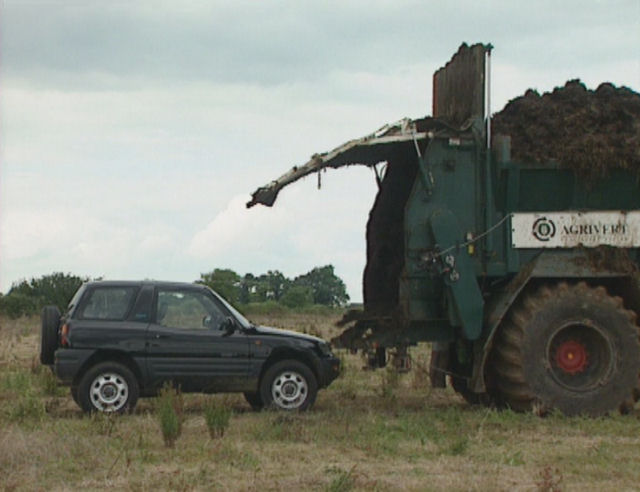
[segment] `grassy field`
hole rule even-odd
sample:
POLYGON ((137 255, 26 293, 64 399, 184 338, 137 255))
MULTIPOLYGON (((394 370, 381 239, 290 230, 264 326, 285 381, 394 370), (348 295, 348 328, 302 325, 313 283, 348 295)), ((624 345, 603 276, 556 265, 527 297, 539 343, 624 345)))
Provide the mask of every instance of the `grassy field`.
MULTIPOLYGON (((413 349, 414 371, 401 375, 385 370, 363 371, 361 357, 343 353, 345 372, 329 389, 321 391, 314 409, 305 414, 254 413, 239 395, 185 395, 182 432, 172 449, 164 446, 154 399, 141 400, 135 414, 120 417, 84 416, 69 396, 68 389, 58 387, 51 373, 37 364, 39 319, 15 320, 0 319, 0 489, 7 490, 273 490, 626 490, 640 489, 640 407, 629 415, 596 419, 568 418, 556 414, 542 419, 531 415, 468 406, 450 390, 431 390, 427 382, 428 346, 413 349), (234 410, 227 430, 222 438, 210 439, 203 413, 212 400, 234 410)), ((253 316, 255 322, 330 336, 335 333, 332 316, 315 315, 253 316)))

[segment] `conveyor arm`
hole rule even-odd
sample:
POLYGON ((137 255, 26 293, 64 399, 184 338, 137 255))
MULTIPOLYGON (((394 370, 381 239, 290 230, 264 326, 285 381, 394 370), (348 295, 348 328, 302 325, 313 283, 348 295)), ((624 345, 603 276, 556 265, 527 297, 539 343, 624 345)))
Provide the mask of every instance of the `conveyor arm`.
POLYGON ((427 131, 421 131, 425 120, 413 120, 406 118, 392 124, 387 124, 375 132, 358 139, 351 140, 328 152, 320 154, 314 154, 303 166, 295 166, 282 176, 268 184, 257 189, 252 195, 252 199, 247 204, 247 209, 259 203, 271 207, 281 189, 305 176, 329 167, 333 168, 358 164, 370 166, 389 160, 394 151, 395 144, 405 142, 414 143, 418 152, 418 141, 427 138, 427 131))

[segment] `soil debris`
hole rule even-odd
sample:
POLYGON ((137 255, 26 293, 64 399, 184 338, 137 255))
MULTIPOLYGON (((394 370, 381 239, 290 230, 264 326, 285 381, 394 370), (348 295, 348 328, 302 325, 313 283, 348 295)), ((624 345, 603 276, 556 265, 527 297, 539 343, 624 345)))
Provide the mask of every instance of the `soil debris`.
POLYGON ((622 169, 640 172, 640 94, 626 87, 617 87, 610 83, 603 83, 595 90, 590 90, 578 79, 574 79, 548 93, 540 94, 534 90, 527 90, 525 94, 510 101, 503 110, 493 116, 492 129, 494 134, 512 135, 512 159, 523 164, 557 162, 564 167, 572 168, 583 179, 592 180, 605 177, 611 169, 622 169))
POLYGON ((416 177, 418 167, 416 157, 412 157, 388 162, 387 170, 370 212, 366 230, 367 246, 367 262, 363 277, 363 293, 365 308, 369 315, 385 314, 394 309, 398 303, 399 280, 404 264, 404 209, 416 177))

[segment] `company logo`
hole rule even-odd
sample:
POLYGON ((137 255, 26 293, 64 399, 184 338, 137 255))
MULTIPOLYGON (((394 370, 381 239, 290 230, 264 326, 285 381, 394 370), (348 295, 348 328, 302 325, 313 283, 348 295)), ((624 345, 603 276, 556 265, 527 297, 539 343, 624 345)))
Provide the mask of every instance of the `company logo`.
POLYGON ((532 230, 533 236, 540 241, 544 242, 548 241, 555 236, 556 232, 556 227, 553 221, 545 217, 540 217, 533 223, 532 230))

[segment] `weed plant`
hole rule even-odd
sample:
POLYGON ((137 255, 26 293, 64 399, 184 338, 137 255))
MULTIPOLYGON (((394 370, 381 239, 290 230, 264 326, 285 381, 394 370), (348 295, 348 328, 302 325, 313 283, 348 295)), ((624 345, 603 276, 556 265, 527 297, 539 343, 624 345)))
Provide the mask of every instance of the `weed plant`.
POLYGON ((386 400, 393 401, 394 399, 395 393, 399 386, 400 382, 400 375, 398 371, 393 367, 389 364, 381 373, 381 383, 380 387, 381 391, 381 396, 386 400))
POLYGON ((182 431, 184 408, 183 399, 180 390, 167 383, 163 387, 160 391, 156 403, 156 410, 164 443, 166 447, 173 448, 182 431))
POLYGON ((349 471, 335 467, 328 470, 331 474, 335 475, 325 490, 328 492, 347 492, 352 491, 355 485, 355 477, 354 473, 355 469, 355 464, 349 471))
POLYGON ((45 401, 42 398, 42 391, 38 384, 37 378, 30 372, 24 369, 18 369, 3 374, 0 378, 0 392, 5 397, 0 399, 2 415, 10 422, 25 424, 36 425, 45 417, 46 413, 45 401))
POLYGON ((233 411, 227 406, 212 398, 205 406, 204 411, 205 421, 211 438, 214 439, 223 437, 229 425, 230 419, 233 411))

